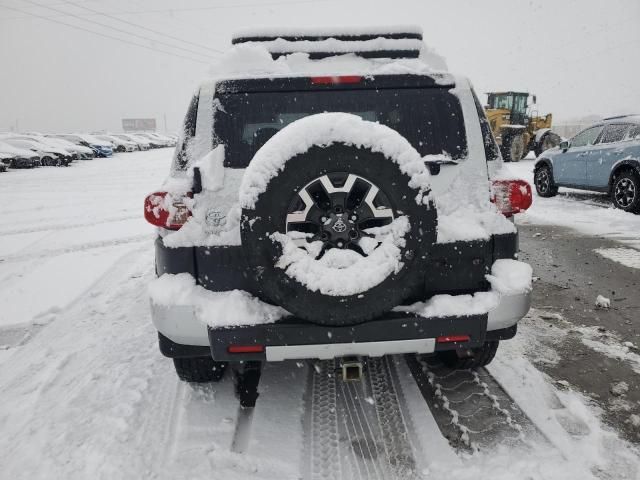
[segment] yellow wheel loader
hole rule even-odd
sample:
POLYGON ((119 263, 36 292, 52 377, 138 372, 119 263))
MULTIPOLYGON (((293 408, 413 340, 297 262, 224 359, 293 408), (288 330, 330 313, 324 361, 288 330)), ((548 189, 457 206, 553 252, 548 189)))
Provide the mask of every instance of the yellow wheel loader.
POLYGON ((488 92, 488 104, 485 108, 486 114, 495 138, 499 146, 504 160, 517 162, 524 157, 532 149, 538 157, 543 151, 558 145, 561 140, 560 136, 551 131, 552 113, 539 117, 535 109, 536 97, 532 94, 532 110, 528 109, 529 92, 488 92))

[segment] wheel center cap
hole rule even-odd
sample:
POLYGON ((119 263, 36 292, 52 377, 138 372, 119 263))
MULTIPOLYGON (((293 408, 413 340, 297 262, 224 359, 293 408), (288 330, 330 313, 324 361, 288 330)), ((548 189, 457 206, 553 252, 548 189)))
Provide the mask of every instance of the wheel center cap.
POLYGON ((345 232, 348 227, 341 217, 339 217, 334 223, 331 228, 337 233, 341 233, 345 232))

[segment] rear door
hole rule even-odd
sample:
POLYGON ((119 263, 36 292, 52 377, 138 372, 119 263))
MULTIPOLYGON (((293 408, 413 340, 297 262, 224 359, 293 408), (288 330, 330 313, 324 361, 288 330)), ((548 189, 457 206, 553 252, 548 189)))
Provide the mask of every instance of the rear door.
POLYGON ((598 125, 584 130, 571 139, 570 149, 553 157, 553 167, 554 179, 556 183, 569 186, 582 186, 586 185, 586 161, 593 146, 598 139, 603 129, 603 125, 598 125))
POLYGON ((623 140, 632 126, 628 124, 609 124, 604 127, 604 130, 597 143, 594 145, 587 158, 587 186, 602 189, 607 188, 610 174, 613 165, 623 158, 625 147, 623 140))

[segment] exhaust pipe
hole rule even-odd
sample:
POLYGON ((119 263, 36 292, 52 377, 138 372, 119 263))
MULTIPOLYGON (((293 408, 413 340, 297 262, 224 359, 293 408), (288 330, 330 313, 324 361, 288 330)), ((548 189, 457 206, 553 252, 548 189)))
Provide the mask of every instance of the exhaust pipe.
POLYGON ((362 378, 363 366, 362 362, 359 357, 343 357, 340 362, 341 368, 343 381, 360 381, 362 378))

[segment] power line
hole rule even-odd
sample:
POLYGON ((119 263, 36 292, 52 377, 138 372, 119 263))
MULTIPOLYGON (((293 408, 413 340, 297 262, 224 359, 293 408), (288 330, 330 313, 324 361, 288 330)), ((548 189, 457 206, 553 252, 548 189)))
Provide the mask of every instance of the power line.
POLYGON ((28 16, 43 19, 53 23, 62 25, 106 38, 118 41, 128 45, 132 45, 147 49, 158 53, 162 53, 183 59, 206 65, 210 65, 208 62, 177 54, 173 52, 166 51, 128 40, 102 33, 97 32, 93 30, 76 25, 49 18, 45 16, 34 14, 17 8, 4 5, 0 5, 0 7, 22 13, 28 16))
MULTIPOLYGON (((158 40, 141 35, 106 24, 93 21, 91 25, 97 25, 103 27, 103 28, 112 30, 139 38, 145 40, 161 44, 171 48, 184 51, 189 53, 208 58, 211 60, 215 58, 207 54, 200 53, 200 52, 158 40)), ((69 16, 85 21, 81 16, 73 14, 29 0, 24 0, 26 2, 36 6, 57 12, 66 14, 69 16)))
POLYGON ((157 35, 162 36, 181 42, 214 52, 221 53, 225 52, 204 45, 179 38, 168 34, 151 29, 142 25, 118 18, 107 13, 98 11, 72 1, 67 0, 63 3, 81 8, 107 18, 148 31, 157 35))
MULTIPOLYGON (((222 9, 228 9, 252 7, 264 7, 288 5, 298 5, 324 3, 338 0, 301 0, 299 1, 285 1, 265 3, 257 3, 218 5, 203 7, 198 7, 176 8, 148 10, 128 11, 108 12, 112 15, 134 15, 154 13, 176 13, 185 12, 204 11, 222 9)), ((28 18, 25 16, 20 16, 16 17, 10 17, 0 18, 0 21, 5 20, 14 20, 28 18)), ((63 12, 62 14, 49 16, 43 18, 58 18, 72 15, 63 12)), ((90 14, 80 14, 77 16, 90 17, 98 15, 90 12, 90 14)), ((43 5, 38 5, 44 8, 50 8, 43 5)), ((50 5, 62 5, 60 3, 50 5)), ((27 15, 30 13, 23 11, 27 15)))

